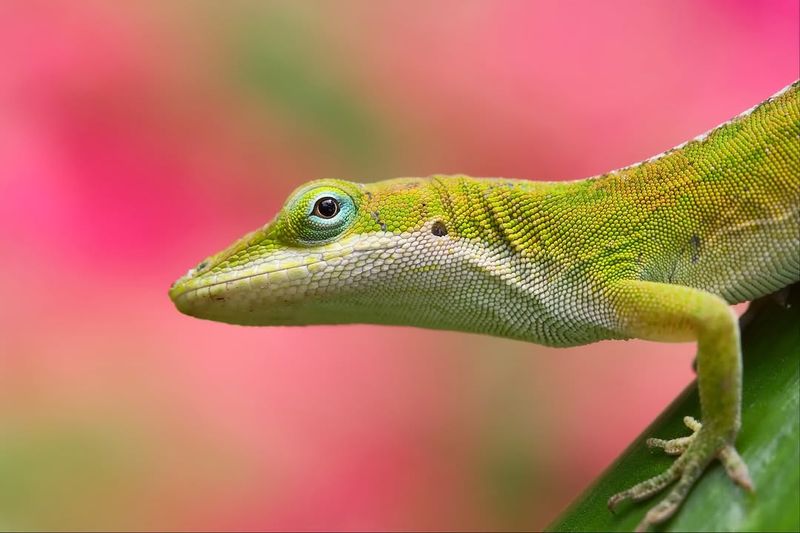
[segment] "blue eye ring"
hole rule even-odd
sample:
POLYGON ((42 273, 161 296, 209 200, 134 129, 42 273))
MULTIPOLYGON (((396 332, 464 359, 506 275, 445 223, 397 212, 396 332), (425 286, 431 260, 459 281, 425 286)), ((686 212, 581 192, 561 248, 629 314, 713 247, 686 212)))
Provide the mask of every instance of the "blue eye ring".
POLYGON ((295 234, 299 242, 311 245, 321 244, 332 241, 346 231, 356 217, 357 209, 354 199, 347 193, 335 187, 323 187, 316 191, 312 189, 299 195, 298 201, 305 205, 304 214, 295 219, 295 234))

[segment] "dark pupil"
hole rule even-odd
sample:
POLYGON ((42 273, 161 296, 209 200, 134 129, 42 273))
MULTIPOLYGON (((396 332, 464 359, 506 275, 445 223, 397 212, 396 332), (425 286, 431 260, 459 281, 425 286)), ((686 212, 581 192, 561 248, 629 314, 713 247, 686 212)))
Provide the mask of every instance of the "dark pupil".
POLYGON ((333 198, 327 197, 318 200, 315 206, 315 214, 323 218, 327 219, 332 218, 337 214, 339 210, 339 206, 338 201, 333 198))

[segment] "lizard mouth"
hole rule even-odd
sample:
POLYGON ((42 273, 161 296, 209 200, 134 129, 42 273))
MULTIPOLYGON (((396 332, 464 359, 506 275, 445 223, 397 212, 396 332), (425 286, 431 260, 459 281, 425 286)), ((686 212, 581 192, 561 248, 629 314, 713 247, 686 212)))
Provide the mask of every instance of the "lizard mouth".
POLYGON ((235 268, 219 271, 219 267, 231 258, 263 240, 270 226, 248 233, 217 254, 207 257, 181 277, 172 283, 167 293, 180 312, 193 316, 200 316, 194 312, 195 308, 201 308, 203 300, 215 300, 211 298, 198 298, 199 293, 204 289, 209 293, 212 287, 223 287, 227 284, 231 284, 241 279, 246 279, 268 273, 268 270, 257 271, 265 262, 252 263, 247 269, 235 268))
POLYGON ((396 247, 398 243, 366 243, 355 240, 350 243, 310 250, 276 254, 238 268, 223 270, 217 268, 230 254, 224 253, 207 259, 173 283, 169 290, 169 297, 180 312, 192 316, 227 321, 223 318, 233 313, 256 312, 258 308, 268 313, 289 312, 293 302, 301 301, 306 290, 317 285, 316 274, 335 267, 342 262, 357 262, 365 254, 386 251, 396 247))
MULTIPOLYGON (((201 291, 206 291, 210 294, 216 288, 225 286, 232 288, 249 280, 270 275, 302 268, 311 268, 325 262, 322 260, 310 262, 305 262, 301 265, 293 264, 260 270, 240 275, 229 275, 208 273, 197 275, 195 269, 190 270, 186 275, 180 278, 170 287, 169 294, 172 301, 177 305, 181 302, 191 298, 201 291)), ((277 287, 280 283, 274 282, 270 284, 277 287)), ((220 302, 224 298, 218 298, 220 302)), ((270 285, 269 281, 266 285, 270 285)))

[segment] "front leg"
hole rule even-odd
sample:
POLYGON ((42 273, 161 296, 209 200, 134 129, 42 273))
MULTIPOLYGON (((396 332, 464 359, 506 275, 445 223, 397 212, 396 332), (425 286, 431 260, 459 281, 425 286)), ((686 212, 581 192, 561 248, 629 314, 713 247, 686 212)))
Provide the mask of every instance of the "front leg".
POLYGON ((720 459, 730 477, 745 488, 752 489, 752 484, 745 464, 734 448, 734 442, 740 426, 741 386, 741 358, 738 327, 736 317, 724 300, 710 293, 683 286, 627 279, 611 289, 610 296, 620 332, 628 336, 647 340, 676 342, 696 340, 698 345, 697 368, 702 424, 687 422, 695 432, 692 436, 668 441, 653 439, 650 443, 681 455, 666 472, 611 497, 609 501, 610 508, 627 499, 639 500, 649 497, 677 480, 676 485, 666 497, 649 511, 636 529, 642 531, 669 518, 678 508, 694 484, 714 457, 720 459))

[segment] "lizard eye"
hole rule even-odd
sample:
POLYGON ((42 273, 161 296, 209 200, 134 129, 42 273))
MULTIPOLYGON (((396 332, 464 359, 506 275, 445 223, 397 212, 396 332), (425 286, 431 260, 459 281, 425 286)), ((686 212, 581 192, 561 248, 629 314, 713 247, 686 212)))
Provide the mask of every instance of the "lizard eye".
POLYGON ((323 219, 332 219, 340 212, 340 204, 335 198, 329 197, 324 197, 317 200, 313 209, 312 214, 323 219))
POLYGON ((285 215, 296 237, 301 243, 310 244, 324 243, 336 238, 347 230, 356 218, 358 208, 352 196, 345 191, 335 187, 327 186, 312 187, 305 190, 301 189, 297 195, 288 202, 285 215))

